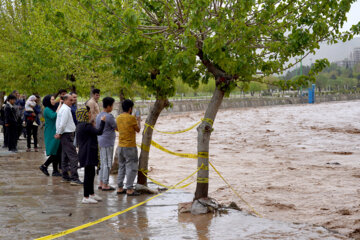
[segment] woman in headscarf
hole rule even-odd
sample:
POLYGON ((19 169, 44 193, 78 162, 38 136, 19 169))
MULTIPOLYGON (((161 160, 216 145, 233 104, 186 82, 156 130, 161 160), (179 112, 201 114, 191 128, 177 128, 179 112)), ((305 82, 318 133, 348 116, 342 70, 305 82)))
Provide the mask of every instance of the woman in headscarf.
POLYGON ((61 160, 61 153, 60 140, 53 137, 56 133, 56 124, 57 112, 63 104, 61 102, 57 109, 55 106, 55 99, 53 95, 46 95, 43 100, 43 106, 45 107, 44 112, 45 125, 44 134, 45 145, 46 151, 46 155, 49 156, 45 163, 39 167, 42 172, 49 177, 48 169, 47 171, 48 166, 52 163, 53 165, 53 171, 52 176, 62 176, 58 169, 59 164, 61 160))
POLYGON ((96 128, 94 122, 90 122, 90 119, 93 119, 89 107, 84 107, 76 110, 76 117, 78 121, 76 132, 77 142, 79 147, 78 158, 79 156, 80 167, 85 167, 84 176, 84 197, 82 201, 83 204, 96 203, 103 199, 97 195, 95 195, 94 190, 95 166, 97 166, 99 162, 98 157, 98 143, 97 136, 102 134, 105 126, 106 116, 102 117, 99 129, 96 128))

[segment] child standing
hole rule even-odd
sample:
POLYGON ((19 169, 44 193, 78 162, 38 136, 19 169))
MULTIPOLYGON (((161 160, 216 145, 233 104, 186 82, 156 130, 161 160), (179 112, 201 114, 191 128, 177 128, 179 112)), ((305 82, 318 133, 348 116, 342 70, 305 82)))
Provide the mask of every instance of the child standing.
POLYGON ((134 104, 131 100, 127 99, 123 101, 122 106, 124 112, 122 113, 116 118, 117 126, 119 133, 119 144, 117 150, 118 157, 119 161, 118 182, 118 188, 117 193, 120 194, 126 193, 128 197, 129 196, 137 196, 141 194, 135 191, 133 185, 136 175, 138 171, 138 154, 136 144, 136 132, 139 133, 140 131, 140 124, 141 120, 140 116, 136 117, 132 115, 133 108, 134 104), (126 175, 126 189, 124 188, 124 184, 123 182, 126 175))
POLYGON ((113 109, 114 99, 110 97, 105 97, 103 100, 103 112, 99 113, 96 118, 96 124, 97 128, 100 128, 101 120, 103 116, 106 116, 106 121, 104 130, 102 135, 98 135, 98 141, 100 149, 100 161, 101 165, 99 175, 100 183, 98 188, 104 191, 112 191, 116 189, 109 185, 109 177, 110 171, 112 164, 114 149, 115 138, 116 138, 115 130, 117 130, 116 122, 114 117, 111 113, 113 109))

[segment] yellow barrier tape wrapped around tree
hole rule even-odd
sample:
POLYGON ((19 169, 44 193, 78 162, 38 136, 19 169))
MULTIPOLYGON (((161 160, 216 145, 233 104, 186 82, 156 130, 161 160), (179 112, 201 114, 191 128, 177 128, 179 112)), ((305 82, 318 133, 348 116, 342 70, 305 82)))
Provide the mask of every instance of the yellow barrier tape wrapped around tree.
POLYGON ((200 169, 199 167, 198 169, 187 177, 171 187, 166 191, 162 193, 156 195, 142 202, 132 206, 124 210, 118 212, 99 219, 70 229, 43 237, 35 239, 36 240, 49 240, 58 238, 69 234, 89 227, 105 221, 122 214, 127 212, 140 206, 162 195, 170 190, 175 189, 176 187, 184 182, 190 178, 197 173, 200 169))
MULTIPOLYGON (((138 170, 141 171, 144 176, 154 183, 168 189, 172 187, 163 184, 158 181, 157 181, 150 177, 145 173, 147 171, 142 170, 138 170)), ((189 183, 182 186, 180 186, 173 189, 181 189, 185 188, 189 186, 196 181, 193 181, 189 183)))
POLYGON ((151 143, 151 145, 159 149, 160 150, 173 155, 186 158, 190 158, 197 159, 198 157, 198 155, 197 154, 183 153, 177 153, 169 150, 152 140, 151 143))
POLYGON ((213 120, 208 118, 202 118, 201 121, 200 121, 196 123, 190 127, 183 130, 171 132, 163 131, 161 131, 155 128, 154 126, 147 123, 145 123, 145 127, 146 125, 144 132, 146 132, 148 127, 152 128, 155 131, 165 134, 178 134, 186 132, 191 130, 197 126, 203 121, 207 122, 208 123, 212 126, 213 124, 213 120))
POLYGON ((146 123, 145 124, 146 127, 149 127, 158 132, 165 134, 177 134, 186 132, 191 130, 197 126, 202 122, 200 121, 198 122, 192 126, 186 129, 178 131, 172 132, 161 131, 154 128, 155 127, 146 123))
POLYGON ((197 181, 197 183, 208 183, 209 181, 209 179, 207 178, 199 178, 198 176, 197 181))

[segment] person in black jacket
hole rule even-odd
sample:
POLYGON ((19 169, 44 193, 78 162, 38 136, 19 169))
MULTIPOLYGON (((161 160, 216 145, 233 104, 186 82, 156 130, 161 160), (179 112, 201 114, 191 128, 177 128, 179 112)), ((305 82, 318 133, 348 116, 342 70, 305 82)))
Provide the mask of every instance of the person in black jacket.
POLYGON ((79 159, 80 167, 85 167, 84 176, 84 197, 82 203, 86 204, 91 203, 96 203, 103 199, 97 195, 95 195, 94 190, 95 166, 97 166, 99 161, 98 158, 98 143, 97 136, 102 134, 105 126, 106 117, 104 115, 101 119, 100 129, 95 128, 94 122, 89 122, 90 119, 92 119, 89 107, 84 107, 76 110, 76 116, 78 121, 77 130, 76 128, 77 143, 79 147, 78 155, 79 159))
POLYGON ((13 94, 10 94, 7 99, 7 102, 5 108, 5 118, 4 125, 6 128, 8 148, 10 150, 8 151, 17 152, 17 144, 18 136, 17 132, 18 122, 16 110, 14 107, 15 106, 16 98, 13 94))
POLYGON ((0 123, 3 127, 3 136, 4 142, 2 148, 8 148, 8 143, 7 128, 5 126, 5 109, 7 102, 7 100, 5 100, 4 104, 1 106, 0 111, 0 123))

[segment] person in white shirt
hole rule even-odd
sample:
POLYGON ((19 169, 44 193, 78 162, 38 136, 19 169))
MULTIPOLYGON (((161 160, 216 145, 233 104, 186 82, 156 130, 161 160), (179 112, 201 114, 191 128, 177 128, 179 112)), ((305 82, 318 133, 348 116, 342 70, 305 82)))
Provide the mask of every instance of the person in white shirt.
POLYGON ((62 158, 61 162, 62 174, 63 182, 69 182, 73 185, 79 185, 84 184, 79 180, 79 176, 77 171, 78 167, 78 156, 75 147, 73 143, 76 129, 75 123, 74 123, 71 111, 71 107, 73 103, 73 100, 71 95, 68 94, 63 97, 63 103, 57 115, 56 126, 56 131, 55 138, 60 139, 62 150, 62 158), (70 170, 71 178, 68 173, 68 170, 70 170))

